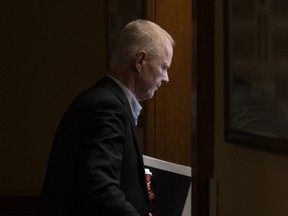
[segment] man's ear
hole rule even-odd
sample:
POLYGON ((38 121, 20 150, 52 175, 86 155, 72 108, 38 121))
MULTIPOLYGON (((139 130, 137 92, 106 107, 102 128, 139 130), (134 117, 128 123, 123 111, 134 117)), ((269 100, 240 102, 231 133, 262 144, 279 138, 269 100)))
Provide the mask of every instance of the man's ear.
POLYGON ((136 54, 135 63, 135 67, 138 72, 140 72, 142 70, 143 64, 144 61, 147 56, 147 55, 146 51, 142 50, 136 54))

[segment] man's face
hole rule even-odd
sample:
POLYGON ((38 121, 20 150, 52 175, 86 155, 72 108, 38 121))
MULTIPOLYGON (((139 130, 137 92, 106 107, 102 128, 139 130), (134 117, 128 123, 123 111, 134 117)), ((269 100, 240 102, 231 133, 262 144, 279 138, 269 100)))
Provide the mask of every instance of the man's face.
POLYGON ((164 44, 164 52, 162 56, 158 57, 146 57, 143 61, 142 69, 137 83, 136 94, 136 98, 140 101, 152 98, 157 90, 161 86, 162 82, 169 82, 168 71, 170 67, 172 61, 173 53, 173 48, 169 40, 166 40, 164 44))

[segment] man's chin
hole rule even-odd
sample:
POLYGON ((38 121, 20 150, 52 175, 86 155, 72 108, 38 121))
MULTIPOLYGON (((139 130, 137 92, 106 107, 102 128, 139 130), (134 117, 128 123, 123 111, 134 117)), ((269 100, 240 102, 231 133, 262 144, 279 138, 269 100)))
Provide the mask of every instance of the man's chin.
POLYGON ((153 98, 154 95, 156 91, 152 91, 154 92, 150 92, 141 98, 137 100, 142 101, 147 100, 153 98))
POLYGON ((148 94, 147 100, 148 99, 149 99, 153 98, 156 92, 156 90, 152 91, 148 94))

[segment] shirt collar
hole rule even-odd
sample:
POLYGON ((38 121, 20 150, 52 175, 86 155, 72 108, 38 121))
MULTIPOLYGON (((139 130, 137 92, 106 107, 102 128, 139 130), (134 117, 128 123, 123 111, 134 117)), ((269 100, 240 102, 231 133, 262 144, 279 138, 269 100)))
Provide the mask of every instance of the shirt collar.
POLYGON ((133 117, 135 122, 135 126, 136 124, 137 126, 138 118, 142 109, 142 107, 132 92, 120 81, 114 77, 110 75, 106 75, 112 79, 121 87, 125 94, 128 100, 130 107, 132 111, 133 117))

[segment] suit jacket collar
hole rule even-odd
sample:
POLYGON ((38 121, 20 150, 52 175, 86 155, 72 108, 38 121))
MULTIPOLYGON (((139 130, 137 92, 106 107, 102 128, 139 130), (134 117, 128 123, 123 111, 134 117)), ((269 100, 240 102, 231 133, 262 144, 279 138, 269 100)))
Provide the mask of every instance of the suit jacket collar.
POLYGON ((130 123, 133 129, 134 135, 137 142, 137 147, 138 145, 138 139, 136 135, 136 129, 135 122, 130 105, 128 100, 124 92, 120 86, 111 78, 107 76, 104 76, 99 82, 100 85, 109 89, 121 100, 124 105, 128 115, 130 123))
POLYGON ((132 124, 135 126, 134 120, 131 108, 128 100, 123 90, 122 89, 114 80, 107 76, 104 76, 100 81, 100 85, 109 89, 120 99, 125 106, 125 110, 126 109, 129 116, 129 118, 132 124))

